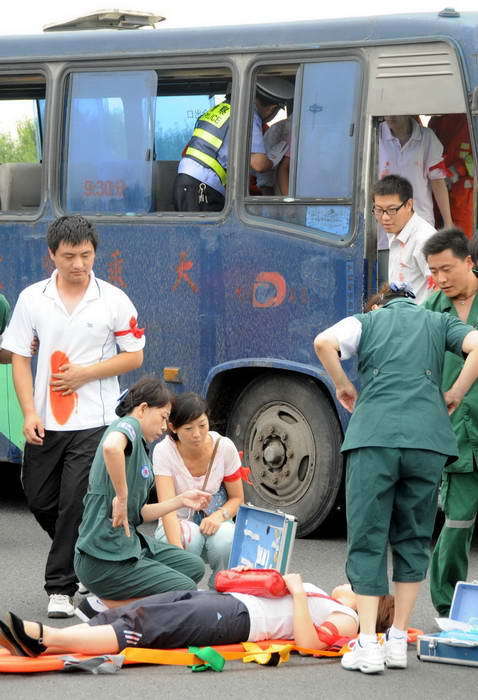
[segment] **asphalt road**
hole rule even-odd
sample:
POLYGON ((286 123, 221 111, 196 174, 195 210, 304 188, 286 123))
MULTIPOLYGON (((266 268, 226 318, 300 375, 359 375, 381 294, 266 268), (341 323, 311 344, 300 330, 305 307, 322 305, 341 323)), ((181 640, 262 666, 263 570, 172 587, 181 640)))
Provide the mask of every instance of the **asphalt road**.
MULTIPOLYGON (((235 661, 227 662, 223 673, 193 673, 185 667, 151 666, 124 667, 115 676, 99 676, 53 672, 40 674, 5 674, 0 677, 0 698, 20 700, 62 700, 66 697, 76 699, 130 698, 134 697, 170 699, 187 698, 194 700, 260 698, 279 700, 318 698, 332 698, 336 700, 355 698, 413 698, 459 700, 476 697, 477 670, 473 668, 420 662, 416 659, 415 648, 409 647, 409 668, 405 671, 391 670, 375 677, 342 670, 336 660, 320 660, 296 656, 276 669, 235 661)), ((2 464, 2 486, 0 498, 0 613, 11 609, 21 616, 46 622, 46 595, 43 590, 43 571, 49 541, 27 509, 11 475, 11 468, 2 464)), ((291 569, 302 573, 305 579, 317 583, 327 590, 344 580, 345 537, 343 531, 314 533, 310 538, 296 541, 291 569)), ((424 585, 412 624, 427 631, 435 631, 434 614, 427 589, 424 585)), ((478 578, 478 547, 474 544, 469 579, 478 578)), ((55 625, 75 624, 73 620, 55 621, 55 625)))

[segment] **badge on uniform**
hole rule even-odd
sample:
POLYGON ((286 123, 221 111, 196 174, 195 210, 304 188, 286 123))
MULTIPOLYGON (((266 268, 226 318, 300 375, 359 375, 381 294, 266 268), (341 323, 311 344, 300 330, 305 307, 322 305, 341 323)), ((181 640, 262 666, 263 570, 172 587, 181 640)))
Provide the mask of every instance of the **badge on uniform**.
POLYGON ((148 465, 144 465, 141 469, 141 474, 145 479, 149 477, 150 475, 150 469, 148 465))

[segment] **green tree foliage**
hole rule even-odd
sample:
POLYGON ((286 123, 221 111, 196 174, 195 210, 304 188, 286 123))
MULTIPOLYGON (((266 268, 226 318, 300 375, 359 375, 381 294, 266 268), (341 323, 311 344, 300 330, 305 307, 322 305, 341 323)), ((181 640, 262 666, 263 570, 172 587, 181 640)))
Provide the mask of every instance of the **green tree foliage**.
POLYGON ((13 136, 9 133, 0 134, 0 163, 17 162, 38 162, 38 157, 36 141, 36 131, 33 119, 25 119, 19 121, 16 126, 16 135, 13 136))

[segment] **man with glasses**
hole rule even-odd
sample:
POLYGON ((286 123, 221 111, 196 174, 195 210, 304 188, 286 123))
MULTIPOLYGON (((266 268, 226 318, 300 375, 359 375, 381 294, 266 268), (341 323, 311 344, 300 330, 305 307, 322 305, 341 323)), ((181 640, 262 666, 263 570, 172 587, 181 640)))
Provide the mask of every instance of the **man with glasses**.
POLYGON ((408 180, 398 175, 389 175, 376 182, 373 191, 373 212, 378 224, 382 226, 388 236, 390 247, 388 266, 388 280, 407 282, 415 292, 417 303, 423 302, 434 290, 429 270, 422 249, 426 240, 437 231, 413 210, 413 191, 412 186, 408 180))

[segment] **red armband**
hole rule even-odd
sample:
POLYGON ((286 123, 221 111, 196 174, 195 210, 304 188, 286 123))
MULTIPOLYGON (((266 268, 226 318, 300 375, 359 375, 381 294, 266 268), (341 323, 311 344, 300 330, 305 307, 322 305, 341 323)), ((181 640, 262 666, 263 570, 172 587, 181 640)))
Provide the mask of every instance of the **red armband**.
POLYGON ((336 626, 332 622, 324 621, 319 627, 315 627, 320 641, 330 647, 338 640, 342 638, 336 626))
POLYGON ((114 332, 115 337, 122 336, 126 335, 130 333, 136 338, 141 338, 144 334, 145 329, 138 327, 137 319, 135 317, 131 317, 129 324, 129 329, 114 332))

